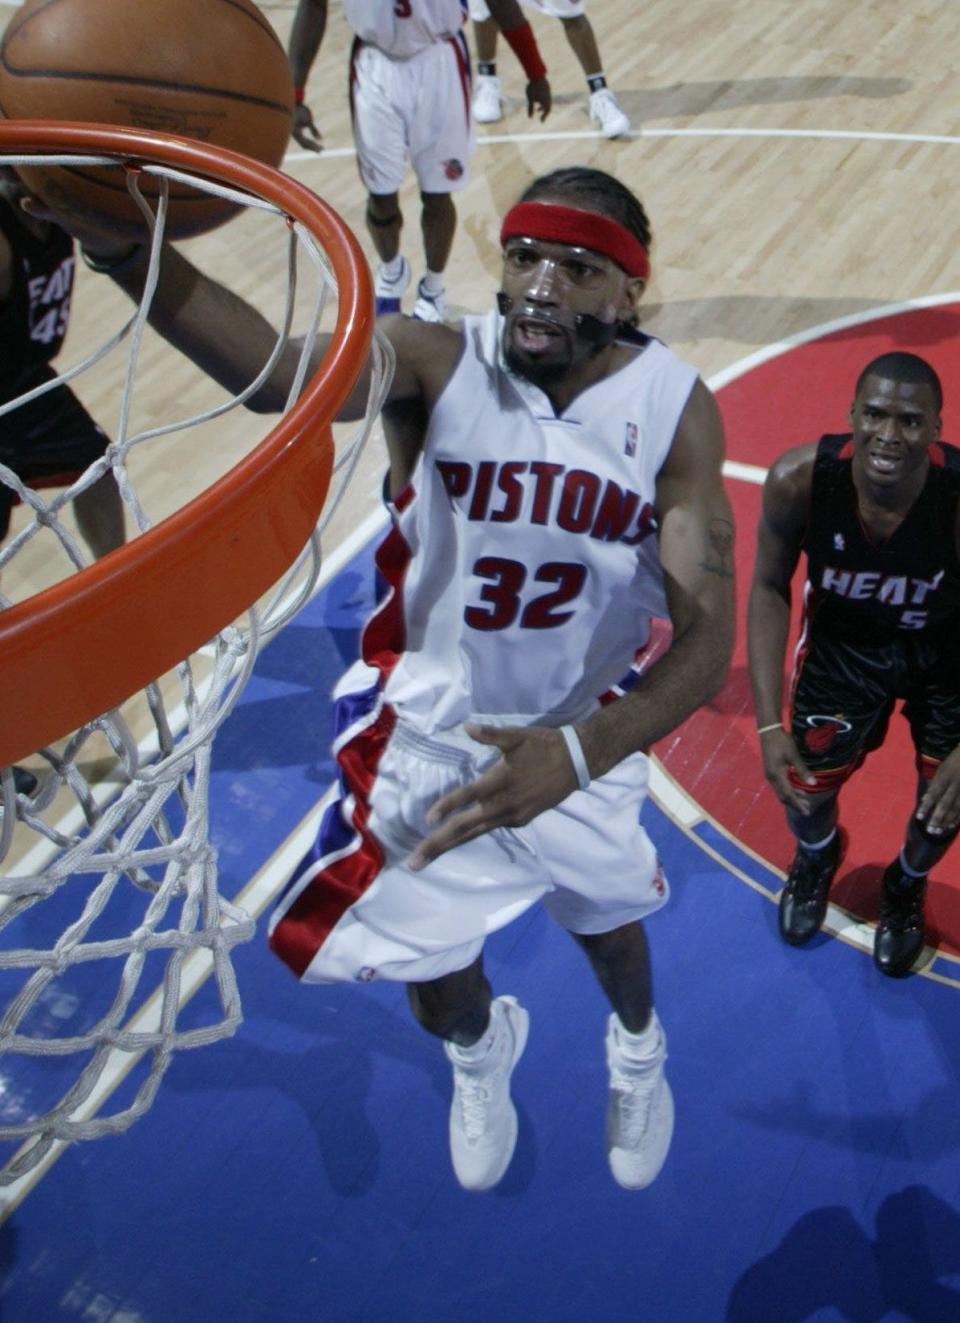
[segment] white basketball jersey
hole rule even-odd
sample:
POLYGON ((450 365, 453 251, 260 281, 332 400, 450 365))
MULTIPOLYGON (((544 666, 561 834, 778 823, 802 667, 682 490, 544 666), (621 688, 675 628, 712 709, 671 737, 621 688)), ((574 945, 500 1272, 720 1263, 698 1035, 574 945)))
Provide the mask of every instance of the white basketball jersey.
POLYGON ((459 0, 342 0, 344 15, 351 29, 364 43, 375 46, 391 58, 408 59, 436 42, 452 38, 461 30, 466 18, 465 1, 459 0))
POLYGON ((581 393, 559 418, 542 390, 506 369, 500 351, 501 317, 464 318, 465 352, 432 413, 423 451, 409 488, 397 501, 394 529, 382 548, 381 565, 393 590, 363 634, 363 660, 379 668, 384 698, 403 720, 427 734, 448 730, 471 718, 560 724, 594 711, 601 695, 625 676, 648 637, 650 616, 667 612, 656 543, 655 485, 697 373, 654 339, 622 369, 581 393))

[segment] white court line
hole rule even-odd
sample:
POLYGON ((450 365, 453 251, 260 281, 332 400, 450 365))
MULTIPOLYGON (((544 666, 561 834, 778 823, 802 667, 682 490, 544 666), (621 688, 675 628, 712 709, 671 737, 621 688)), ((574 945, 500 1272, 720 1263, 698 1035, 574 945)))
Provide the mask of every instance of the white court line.
MULTIPOLYGON (((632 130, 621 138, 637 140, 647 138, 744 138, 829 140, 885 143, 894 142, 954 146, 960 144, 960 135, 928 134, 858 130, 805 129, 728 127, 698 127, 694 128, 644 128, 632 130)), ((477 147, 580 140, 604 140, 600 132, 592 129, 578 130, 477 135, 477 147)), ((286 152, 285 164, 356 156, 355 147, 324 148, 320 153, 304 150, 286 152)))
POLYGON ((899 302, 874 306, 832 320, 789 336, 773 344, 756 351, 710 377, 706 384, 715 391, 744 375, 755 367, 781 355, 798 346, 864 323, 903 313, 937 306, 945 303, 960 302, 960 292, 955 291, 926 296, 899 302))
POLYGON ((728 477, 756 484, 762 484, 766 478, 767 469, 759 466, 741 463, 736 461, 725 461, 723 465, 723 474, 728 477))

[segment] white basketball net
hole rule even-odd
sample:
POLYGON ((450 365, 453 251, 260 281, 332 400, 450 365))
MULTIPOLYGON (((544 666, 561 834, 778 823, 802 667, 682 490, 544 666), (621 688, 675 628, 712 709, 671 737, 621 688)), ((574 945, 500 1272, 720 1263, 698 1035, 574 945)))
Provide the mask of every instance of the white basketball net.
MULTIPOLYGON (((297 562, 266 599, 131 703, 104 715, 29 761, 39 786, 28 794, 17 792, 14 768, 0 769, 0 1137, 12 1152, 0 1170, 0 1185, 11 1185, 64 1143, 122 1131, 149 1107, 175 1050, 212 1043, 235 1032, 242 1013, 229 953, 254 934, 254 920, 218 893, 216 857, 208 838, 208 792, 212 736, 235 704, 264 640, 284 625, 312 593, 321 564, 320 540, 376 419, 393 368, 389 345, 377 337, 371 352, 374 371, 366 417, 346 445, 340 444, 324 519, 297 562), (206 982, 211 1008, 203 1024, 183 1025, 184 1002, 206 982), (42 1080, 26 1100, 17 1088, 20 1057, 42 1080), (105 1102, 125 1076, 127 1096, 109 1111, 105 1102)), ((61 519, 77 496, 111 468, 133 527, 141 533, 152 525, 130 473, 130 457, 140 449, 238 407, 268 378, 287 341, 304 267, 311 281, 312 314, 288 408, 300 393, 318 324, 337 285, 318 242, 299 223, 290 227, 273 203, 162 166, 142 167, 162 181, 143 302, 123 330, 74 367, 61 366, 60 381, 74 380, 121 343, 126 357, 126 385, 110 452, 66 490, 33 491, 0 464, 0 481, 11 486, 34 517, 0 548, 0 582, 5 585, 12 563, 40 533, 55 537, 73 570, 89 564, 89 551, 61 519), (204 413, 135 433, 129 425, 141 342, 157 277, 170 178, 273 214, 288 236, 287 309, 274 353, 257 378, 237 397, 204 413)), ((3 164, 116 164, 109 156, 72 154, 3 157, 3 164)), ((8 415, 38 391, 0 407, 8 415)), ((0 590, 0 610, 12 603, 0 590)))

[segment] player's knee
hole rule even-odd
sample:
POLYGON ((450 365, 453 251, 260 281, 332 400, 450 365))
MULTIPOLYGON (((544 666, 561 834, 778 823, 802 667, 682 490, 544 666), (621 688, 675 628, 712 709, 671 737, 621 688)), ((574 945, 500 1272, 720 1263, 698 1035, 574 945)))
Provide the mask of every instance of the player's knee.
POLYGON ((454 210, 454 204, 450 193, 433 193, 421 191, 420 196, 423 209, 425 213, 446 213, 454 210))
POLYGON ((407 984, 408 1001, 414 1017, 424 1030, 449 1041, 472 1042, 482 1035, 489 1020, 490 990, 480 968, 478 964, 463 973, 425 983, 407 984))
POLYGON ((368 194, 366 217, 368 223, 377 228, 385 228, 402 224, 402 213, 399 207, 398 197, 396 193, 387 195, 368 194))

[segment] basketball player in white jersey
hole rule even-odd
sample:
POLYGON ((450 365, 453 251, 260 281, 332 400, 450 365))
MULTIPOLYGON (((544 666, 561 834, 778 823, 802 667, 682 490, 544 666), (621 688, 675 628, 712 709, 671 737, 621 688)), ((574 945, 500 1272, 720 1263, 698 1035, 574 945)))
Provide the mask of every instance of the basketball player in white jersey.
MULTIPOLYGON (((594 30, 586 13, 586 0, 521 0, 523 6, 561 20, 564 35, 579 64, 587 83, 589 116, 605 138, 614 138, 630 133, 630 121, 607 82, 594 30)), ((497 29, 486 0, 469 0, 468 9, 473 25, 477 56, 477 78, 473 105, 474 117, 478 123, 494 123, 502 118, 503 108, 496 62, 497 29)))
MULTIPOLYGON (((297 870, 271 924, 271 946, 305 982, 402 980, 419 1024, 442 1039, 454 1074, 449 1140, 455 1173, 466 1189, 487 1190, 505 1174, 518 1134, 509 1081, 528 1034, 528 1013, 508 994, 494 999, 481 962, 485 937, 539 901, 580 942, 612 1006, 606 1042, 610 1079, 606 1142, 612 1174, 625 1188, 640 1189, 657 1177, 672 1141, 673 1103, 664 1073, 665 1037, 654 1008, 644 918, 665 903, 668 887, 638 816, 649 780, 646 750, 719 690, 728 668, 733 633, 732 520, 721 478, 723 432, 714 399, 690 366, 634 327, 649 268, 650 231, 645 212, 629 190, 603 172, 575 167, 537 180, 503 221, 503 282, 496 311, 454 327, 395 316, 381 323, 397 357, 385 416, 394 524, 377 557, 389 590, 363 632, 361 657, 336 687, 335 750, 340 767, 339 796, 328 808, 315 847, 297 870), (670 618, 673 632, 669 649, 648 666, 639 665, 653 615, 670 618)), ((151 315, 153 325, 232 391, 240 390, 269 356, 274 332, 261 317, 170 249, 151 315)), ((144 267, 121 240, 89 256, 133 295, 139 293, 144 267)), ((282 408, 297 358, 294 346, 252 407, 282 408)), ((362 416, 368 387, 363 374, 342 416, 362 416)))
POLYGON ((398 360, 386 415, 394 525, 377 558, 389 591, 364 631, 361 658, 336 687, 336 742, 342 791, 272 919, 272 947, 305 981, 405 980, 418 1022, 444 1040, 455 1080, 449 1135, 455 1172, 466 1189, 485 1190, 498 1182, 510 1162, 518 1128, 508 1084, 527 1037, 528 1014, 510 995, 493 998, 481 964, 484 938, 539 900, 582 944, 612 1005, 607 1041, 611 1088, 606 1141, 613 1175, 626 1188, 643 1188, 659 1173, 670 1143, 674 1105, 664 1076, 665 1038, 653 1008, 644 918, 665 902, 668 888, 638 815, 649 777, 646 750, 716 692, 725 676, 732 641, 732 519, 721 481, 722 431, 715 403, 693 368, 633 329, 648 270, 649 227, 630 191, 602 172, 574 168, 537 181, 505 218, 503 286, 498 310, 454 328, 395 318, 383 323, 398 360), (647 642, 650 615, 669 616, 675 635, 665 656, 638 674, 632 665, 647 642))
MULTIPOLYGON (((398 312, 411 278, 411 267, 399 249, 403 221, 398 194, 410 159, 420 187, 425 271, 419 282, 413 314, 418 319, 441 322, 446 314, 444 274, 455 235, 456 211, 451 195, 468 183, 467 165, 475 146, 471 110, 472 86, 469 55, 463 33, 465 0, 393 0, 373 5, 367 0, 342 0, 343 13, 355 36, 350 65, 350 94, 353 129, 361 178, 368 193, 366 225, 379 259, 375 274, 376 314, 398 312)), ((304 101, 304 85, 326 28, 327 0, 301 0, 292 27, 289 55, 295 86, 294 134, 302 145, 320 148, 315 126, 304 101)), ((515 0, 494 0, 489 11, 520 59, 528 78, 527 95, 530 114, 538 106, 544 119, 550 110, 550 89, 533 34, 515 0)))

